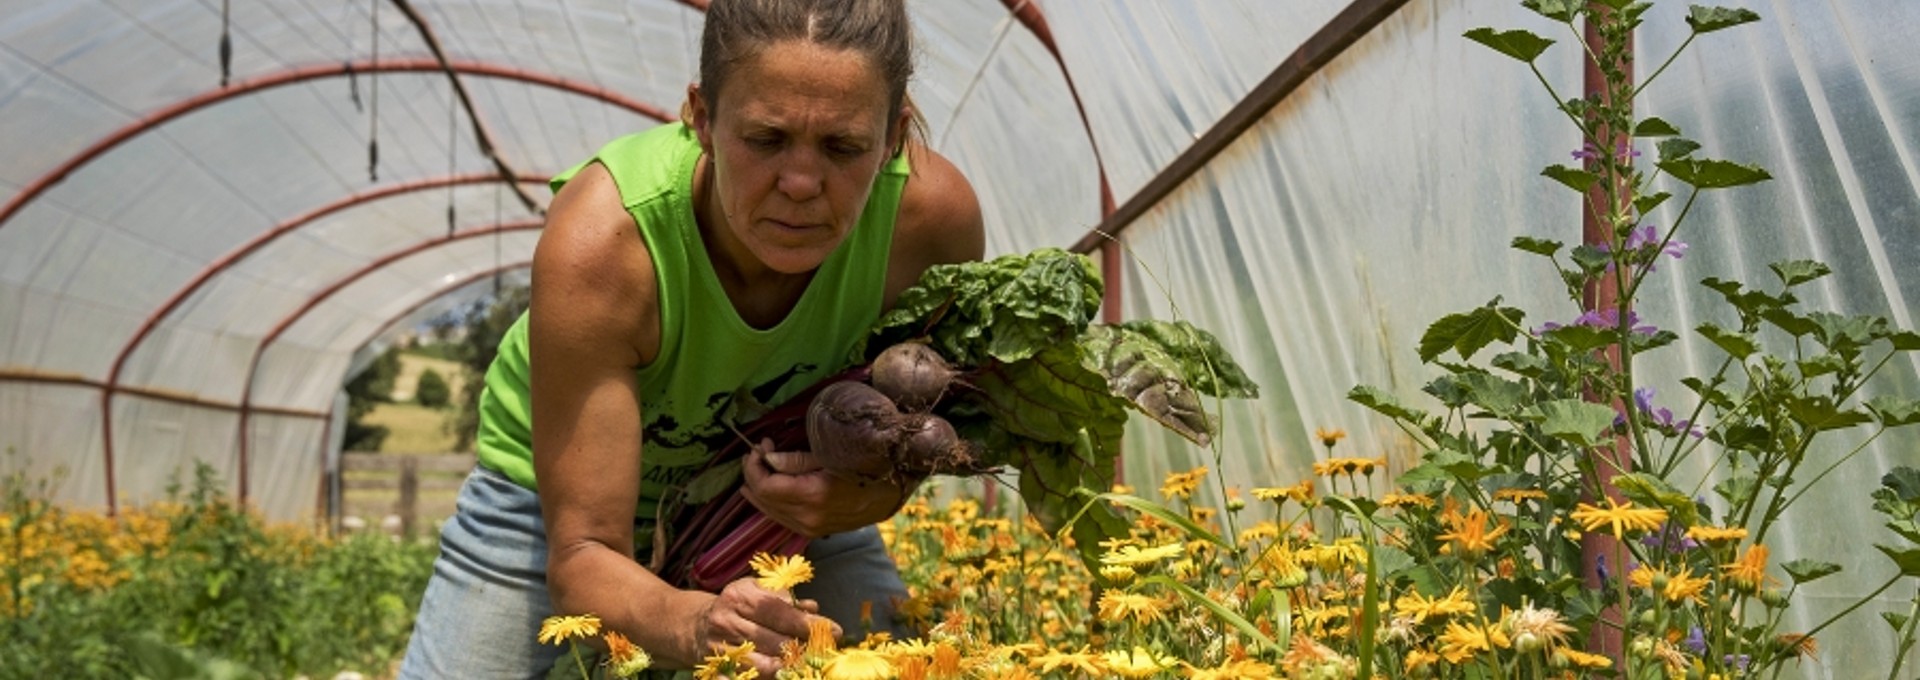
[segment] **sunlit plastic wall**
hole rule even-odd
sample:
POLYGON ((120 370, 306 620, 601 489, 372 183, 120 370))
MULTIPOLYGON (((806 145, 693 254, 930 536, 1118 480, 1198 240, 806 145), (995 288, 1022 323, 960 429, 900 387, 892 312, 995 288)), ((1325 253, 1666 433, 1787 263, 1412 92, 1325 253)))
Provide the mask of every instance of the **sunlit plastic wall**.
MULTIPOLYGON (((1418 457, 1386 420, 1343 400, 1356 383, 1384 387, 1413 403, 1431 403, 1418 389, 1436 374, 1413 351, 1427 322, 1500 296, 1529 311, 1529 324, 1575 316, 1545 262, 1506 248, 1515 235, 1579 241, 1580 223, 1573 194, 1535 173, 1544 165, 1566 162, 1578 139, 1524 66, 1459 37, 1473 27, 1526 28, 1562 41, 1540 63, 1563 95, 1581 89, 1568 32, 1509 2, 1414 0, 1270 113, 1258 126, 1127 232, 1126 305, 1128 317, 1185 317, 1216 331, 1264 387, 1260 400, 1226 406, 1227 432, 1217 457, 1142 425, 1129 429, 1128 479, 1149 489, 1167 472, 1207 464, 1238 488, 1290 484, 1311 476, 1314 427, 1345 427, 1347 455, 1388 455, 1400 470, 1418 457)), ((1685 260, 1663 266, 1639 308, 1652 323, 1681 332, 1683 341, 1637 365, 1664 405, 1692 406, 1677 378, 1710 370, 1724 355, 1686 330, 1707 319, 1729 324, 1730 312, 1698 280, 1713 275, 1763 284, 1773 281, 1767 262, 1792 258, 1826 259, 1837 273, 1802 295, 1813 308, 1885 315, 1912 329, 1920 267, 1920 66, 1905 38, 1920 26, 1920 6, 1898 0, 1841 3, 1741 2, 1767 17, 1762 23, 1704 37, 1647 92, 1642 111, 1662 116, 1705 145, 1702 155, 1763 164, 1778 178, 1764 185, 1710 195, 1697 203, 1681 237, 1693 244, 1685 260)), ((1880 527, 1865 495, 1890 465, 1920 465, 1920 435, 1896 429, 1880 437, 1803 498, 1790 523, 1766 538, 1778 563, 1804 557, 1839 562, 1847 571, 1810 587, 1781 630, 1808 630, 1894 573, 1869 542, 1898 540, 1880 527)), ((1820 661, 1799 667, 1806 677, 1854 678, 1884 671, 1893 649, 1879 611, 1905 611, 1913 588, 1904 585, 1865 607, 1850 623, 1823 629, 1820 661)), ((1209 110, 1198 96, 1161 93, 1164 107, 1094 107, 1097 129, 1158 136, 1129 148, 1183 148, 1211 117, 1184 123, 1180 110, 1209 110)), ((1660 3, 1639 39, 1640 61, 1649 71, 1685 37, 1681 3, 1660 3)), ((1909 397, 1919 392, 1915 362, 1900 358, 1872 388, 1909 397)), ((1865 429, 1829 440, 1800 477, 1803 483, 1865 439, 1865 429)), ((1136 103, 1151 100, 1152 78, 1122 77, 1101 80, 1114 89, 1139 88, 1113 98, 1136 103)), ((1202 72, 1210 62, 1192 50, 1167 50, 1151 57, 1202 72)), ((1099 62, 1096 52, 1069 33, 1069 61, 1099 62)), ((1681 205, 1675 200, 1650 219, 1670 225, 1681 205)), ((1688 475, 1713 481, 1710 461, 1702 460, 1688 475)), ((1114 9, 1145 25, 1152 9, 1114 9)), ((1209 43, 1203 30, 1177 44, 1209 43)), ((1108 157, 1123 176, 1130 164, 1108 157)))

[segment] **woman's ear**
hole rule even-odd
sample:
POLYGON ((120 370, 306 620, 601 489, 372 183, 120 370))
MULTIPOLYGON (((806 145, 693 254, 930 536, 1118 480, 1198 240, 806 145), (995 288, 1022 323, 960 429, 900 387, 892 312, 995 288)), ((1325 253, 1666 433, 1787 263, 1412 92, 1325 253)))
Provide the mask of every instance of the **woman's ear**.
POLYGON ((910 103, 902 105, 895 119, 890 126, 887 142, 887 148, 893 152, 888 157, 896 156, 904 152, 904 146, 909 137, 908 132, 909 128, 914 122, 914 112, 910 103))
POLYGON ((682 110, 682 121, 693 129, 704 152, 712 153, 712 137, 710 113, 701 95, 698 83, 689 83, 687 90, 687 99, 682 110))

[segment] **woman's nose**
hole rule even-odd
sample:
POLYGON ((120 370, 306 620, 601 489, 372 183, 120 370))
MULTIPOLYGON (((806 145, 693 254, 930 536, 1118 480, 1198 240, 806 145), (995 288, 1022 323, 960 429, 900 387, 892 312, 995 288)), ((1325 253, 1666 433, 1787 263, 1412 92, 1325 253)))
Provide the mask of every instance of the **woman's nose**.
POLYGON ((820 195, 823 190, 823 176, 816 158, 807 157, 811 155, 802 153, 784 163, 778 174, 777 189, 791 200, 798 201, 805 201, 820 195))

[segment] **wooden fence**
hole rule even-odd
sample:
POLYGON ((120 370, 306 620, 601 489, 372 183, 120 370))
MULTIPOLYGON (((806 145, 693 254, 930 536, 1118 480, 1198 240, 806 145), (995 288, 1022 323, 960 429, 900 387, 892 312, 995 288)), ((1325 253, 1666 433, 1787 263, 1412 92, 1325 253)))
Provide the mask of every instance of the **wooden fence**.
POLYGON ((341 501, 334 518, 337 529, 346 517, 356 517, 369 528, 384 528, 409 538, 453 515, 458 488, 476 463, 472 453, 409 454, 347 452, 341 458, 341 501))

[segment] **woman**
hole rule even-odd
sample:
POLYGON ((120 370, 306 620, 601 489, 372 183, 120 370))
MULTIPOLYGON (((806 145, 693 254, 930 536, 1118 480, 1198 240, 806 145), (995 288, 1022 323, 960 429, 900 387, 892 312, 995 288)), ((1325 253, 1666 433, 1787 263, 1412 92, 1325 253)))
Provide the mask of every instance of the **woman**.
POLYGON ((978 202, 954 166, 912 138, 905 89, 912 68, 908 22, 901 0, 715 0, 708 9, 697 85, 690 86, 681 124, 623 138, 554 182, 558 191, 535 255, 531 309, 504 339, 481 402, 480 465, 463 488, 457 515, 443 530, 442 546, 401 677, 525 677, 542 675, 563 650, 534 641, 540 622, 549 615, 591 613, 653 655, 657 668, 691 668, 717 645, 754 642, 754 662, 767 677, 777 669, 779 644, 806 636, 810 619, 824 613, 844 630, 859 630, 862 604, 873 605, 885 630, 889 599, 905 591, 871 524, 886 518, 909 490, 843 481, 818 469, 809 453, 756 451, 744 461, 745 496, 771 518, 814 540, 806 550, 819 575, 793 599, 741 578, 716 594, 673 588, 635 561, 635 548, 648 549, 656 510, 732 434, 719 419, 745 396, 771 405, 839 369, 853 341, 931 265, 981 258, 984 240, 978 202))

